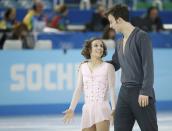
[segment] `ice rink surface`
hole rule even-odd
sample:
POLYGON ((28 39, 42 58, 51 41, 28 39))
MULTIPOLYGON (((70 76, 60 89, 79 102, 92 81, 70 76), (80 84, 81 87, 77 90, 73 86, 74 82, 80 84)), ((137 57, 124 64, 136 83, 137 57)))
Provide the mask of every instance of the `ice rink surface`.
MULTIPOLYGON (((64 124, 63 121, 63 116, 61 115, 54 115, 42 116, 38 115, 40 116, 16 116, 10 117, 12 116, 4 117, 0 117, 0 131, 80 131, 80 123, 81 117, 80 115, 76 115, 72 122, 68 124, 64 124)), ((158 121, 159 131, 172 131, 172 112, 158 112, 157 117, 158 117, 158 121)), ((140 131, 139 127, 138 127, 137 123, 136 123, 133 129, 133 131, 140 131)), ((113 127, 112 125, 110 131, 114 131, 113 127)))

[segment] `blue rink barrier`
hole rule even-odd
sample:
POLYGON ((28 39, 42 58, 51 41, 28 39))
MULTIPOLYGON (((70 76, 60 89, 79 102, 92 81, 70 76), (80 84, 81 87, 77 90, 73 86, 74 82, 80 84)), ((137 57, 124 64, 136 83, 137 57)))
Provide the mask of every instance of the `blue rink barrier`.
MULTIPOLYGON (((75 88, 77 76, 77 71, 79 63, 85 59, 80 55, 81 50, 69 50, 65 55, 62 50, 44 51, 37 51, 29 50, 25 51, 0 51, 0 62, 1 60, 0 69, 0 116, 13 115, 20 115, 43 114, 60 114, 68 107, 72 97, 73 92, 75 88)), ((172 68, 172 61, 169 60, 170 56, 172 56, 172 49, 154 49, 155 80, 154 85, 157 101, 157 106, 159 111, 167 110, 172 111, 172 96, 171 94, 172 90, 171 86, 172 74, 171 66, 172 68)), ((120 70, 116 74, 116 89, 118 94, 120 86, 120 70)), ((80 101, 76 110, 77 114, 81 112, 83 100, 83 96, 80 101)), ((110 50, 105 58, 106 61, 110 59, 114 51, 110 50)))
MULTIPOLYGON (((89 39, 93 37, 101 37, 102 33, 98 32, 68 32, 59 34, 53 33, 41 33, 38 35, 38 39, 43 40, 51 40, 53 45, 53 49, 69 48, 78 49, 82 48, 85 41, 85 40, 89 39)), ((149 33, 150 39, 151 37, 152 43, 154 48, 172 48, 172 33, 164 32, 158 33, 152 32, 154 33, 149 33)), ((122 37, 121 36, 119 33, 117 36, 117 40, 118 40, 122 37)))

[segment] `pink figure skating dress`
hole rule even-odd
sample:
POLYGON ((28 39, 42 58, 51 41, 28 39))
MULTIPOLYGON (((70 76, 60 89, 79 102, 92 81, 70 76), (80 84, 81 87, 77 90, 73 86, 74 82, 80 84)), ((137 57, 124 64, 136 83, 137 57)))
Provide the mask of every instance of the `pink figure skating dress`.
POLYGON ((85 93, 84 94, 84 104, 82 109, 82 113, 81 126, 82 129, 91 127, 92 126, 97 123, 101 122, 105 120, 110 120, 112 111, 113 110, 115 109, 115 82, 115 71, 113 65, 112 65, 108 63, 104 62, 99 65, 92 71, 90 70, 87 62, 81 65, 79 70, 77 86, 74 92, 72 101, 70 106, 70 110, 71 109, 74 111, 78 101, 80 97, 81 92, 85 93), (109 92, 111 95, 111 100, 112 110, 109 103, 109 92))

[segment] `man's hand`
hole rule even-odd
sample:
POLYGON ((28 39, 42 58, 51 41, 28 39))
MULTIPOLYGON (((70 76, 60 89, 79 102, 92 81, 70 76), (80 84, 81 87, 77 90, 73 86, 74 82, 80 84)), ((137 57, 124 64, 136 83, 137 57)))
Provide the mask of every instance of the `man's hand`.
POLYGON ((144 107, 148 106, 149 102, 149 96, 141 95, 139 95, 138 102, 140 106, 140 107, 144 107))

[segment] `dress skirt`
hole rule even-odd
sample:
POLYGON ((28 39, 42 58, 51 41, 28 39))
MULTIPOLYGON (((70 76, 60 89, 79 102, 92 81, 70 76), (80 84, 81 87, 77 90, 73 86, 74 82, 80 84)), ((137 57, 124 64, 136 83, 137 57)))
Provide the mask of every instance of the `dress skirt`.
POLYGON ((110 105, 107 101, 105 102, 101 102, 87 103, 83 105, 82 110, 81 128, 83 129, 85 128, 89 128, 93 126, 95 124, 101 122, 105 120, 111 120, 112 116, 111 115, 111 109, 110 105))

